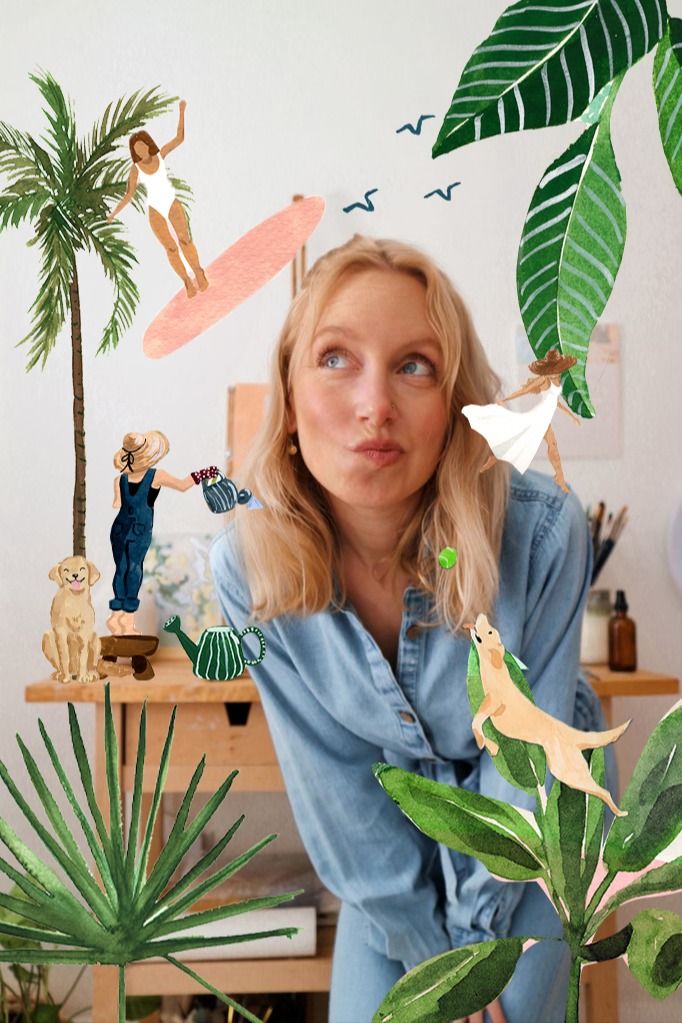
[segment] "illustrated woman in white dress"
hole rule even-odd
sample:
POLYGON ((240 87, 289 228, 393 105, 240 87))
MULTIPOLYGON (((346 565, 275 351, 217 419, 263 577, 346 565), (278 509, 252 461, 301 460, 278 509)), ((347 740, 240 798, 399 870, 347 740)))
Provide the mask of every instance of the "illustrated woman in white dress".
POLYGON ((183 209, 169 180, 164 158, 184 141, 184 115, 186 103, 183 99, 179 106, 179 122, 176 136, 159 149, 152 137, 144 130, 136 132, 130 137, 129 143, 133 165, 130 172, 126 194, 106 219, 111 222, 132 199, 138 183, 144 184, 147 190, 149 221, 154 233, 164 247, 171 266, 182 280, 189 298, 196 296, 196 288, 203 292, 208 286, 208 280, 202 267, 195 247, 190 238, 188 223, 183 209), (196 286, 189 275, 181 257, 180 252, 196 277, 196 286), (170 230, 171 225, 176 236, 170 230))
POLYGON ((493 404, 464 406, 461 411, 468 419, 472 428, 487 440, 492 453, 480 471, 484 472, 499 460, 510 462, 521 473, 526 472, 544 437, 547 444, 548 456, 555 473, 554 480, 564 491, 568 491, 551 422, 557 407, 579 423, 580 419, 564 404, 559 401, 561 390, 561 374, 577 363, 576 357, 562 356, 557 349, 551 349, 544 358, 533 362, 527 367, 536 376, 530 379, 517 391, 493 404), (518 412, 502 408, 502 403, 524 395, 541 394, 540 400, 528 411, 518 412))

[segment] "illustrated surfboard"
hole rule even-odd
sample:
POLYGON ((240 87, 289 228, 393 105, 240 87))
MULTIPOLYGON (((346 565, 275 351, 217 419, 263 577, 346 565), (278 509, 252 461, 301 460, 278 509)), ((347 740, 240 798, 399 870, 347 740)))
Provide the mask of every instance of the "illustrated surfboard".
POLYGON ((143 351, 149 358, 162 358, 198 336, 223 318, 265 284, 290 262, 321 220, 325 207, 324 199, 313 195, 296 201, 250 230, 205 268, 210 287, 190 299, 183 289, 161 310, 148 327, 143 338, 143 351))

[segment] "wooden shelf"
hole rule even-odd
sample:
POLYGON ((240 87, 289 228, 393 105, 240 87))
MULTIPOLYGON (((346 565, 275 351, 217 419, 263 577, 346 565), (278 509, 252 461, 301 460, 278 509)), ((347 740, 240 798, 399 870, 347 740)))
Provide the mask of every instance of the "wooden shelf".
MULTIPOLYGON (((317 951, 314 957, 308 956, 270 959, 198 960, 187 961, 189 966, 220 990, 232 992, 266 993, 287 992, 327 992, 330 986, 332 956, 335 927, 322 925, 317 932, 317 951)), ((171 964, 147 960, 143 963, 131 964, 126 969, 126 991, 129 996, 148 994, 151 990, 162 991, 169 996, 193 993, 205 993, 205 989, 171 964)))
POLYGON ((590 665, 581 665, 581 670, 596 692, 599 697, 663 695, 673 695, 679 692, 679 680, 672 676, 656 673, 645 669, 632 672, 611 671, 607 665, 590 665))
MULTIPOLYGON (((149 704, 260 702, 257 688, 246 671, 239 678, 226 682, 208 682, 196 678, 187 659, 164 656, 151 659, 156 678, 148 681, 138 681, 131 677, 110 679, 111 701, 116 704, 138 704, 146 700, 149 704)), ((675 695, 679 689, 679 680, 675 677, 646 670, 631 672, 611 672, 606 665, 591 665, 580 666, 599 697, 661 695, 675 695)), ((65 684, 48 679, 29 684, 25 691, 26 702, 81 702, 104 703, 104 687, 102 683, 85 684, 69 683, 65 684)))

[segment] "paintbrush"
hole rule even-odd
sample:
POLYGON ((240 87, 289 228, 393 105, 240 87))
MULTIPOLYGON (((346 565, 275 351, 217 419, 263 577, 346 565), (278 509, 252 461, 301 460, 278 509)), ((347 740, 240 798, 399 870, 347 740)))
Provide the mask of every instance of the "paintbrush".
POLYGON ((594 561, 591 582, 593 586, 610 555, 627 522, 627 506, 624 506, 619 512, 613 521, 611 528, 607 537, 600 545, 594 561))

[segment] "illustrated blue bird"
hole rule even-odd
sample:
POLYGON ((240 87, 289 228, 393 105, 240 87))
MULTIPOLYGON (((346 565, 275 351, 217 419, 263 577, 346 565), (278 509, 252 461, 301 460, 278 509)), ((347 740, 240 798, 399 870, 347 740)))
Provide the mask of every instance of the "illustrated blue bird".
POLYGON ((462 183, 458 181, 448 185, 445 190, 437 188, 424 195, 424 199, 437 195, 444 199, 447 203, 451 200, 453 189, 462 183))
POLYGON ((396 130, 396 134, 407 130, 414 135, 420 135, 422 126, 425 120, 434 118, 436 115, 427 114, 423 114, 419 116, 416 126, 409 122, 403 124, 400 128, 396 130))
POLYGON ((364 192, 364 203, 359 201, 351 204, 349 206, 343 207, 343 212, 348 213, 355 209, 360 209, 367 212, 373 212, 375 208, 371 200, 370 196, 377 192, 379 188, 374 188, 364 192))

